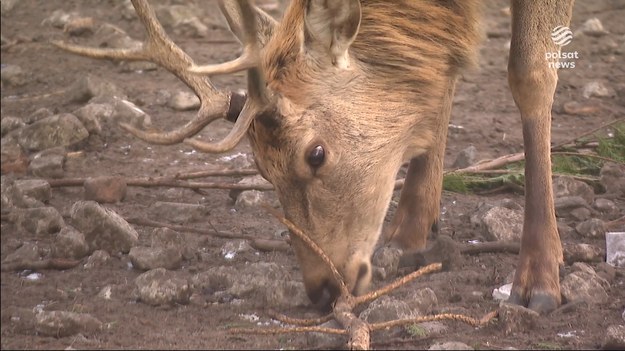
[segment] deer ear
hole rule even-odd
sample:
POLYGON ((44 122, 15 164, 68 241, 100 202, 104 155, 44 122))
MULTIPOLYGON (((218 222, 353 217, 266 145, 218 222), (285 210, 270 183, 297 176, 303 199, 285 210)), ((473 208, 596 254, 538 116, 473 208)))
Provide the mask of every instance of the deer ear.
POLYGON ((347 68, 349 64, 348 50, 357 35, 361 20, 361 6, 359 0, 309 0, 306 7, 305 18, 305 37, 304 44, 306 50, 311 51, 316 55, 329 55, 333 64, 341 68, 347 68))

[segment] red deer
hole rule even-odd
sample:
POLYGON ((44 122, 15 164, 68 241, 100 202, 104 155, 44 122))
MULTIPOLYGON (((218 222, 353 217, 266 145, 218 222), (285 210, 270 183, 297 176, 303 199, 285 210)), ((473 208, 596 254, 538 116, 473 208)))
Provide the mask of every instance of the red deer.
MULTIPOLYGON (((124 60, 152 60, 170 71, 197 93, 202 102, 197 117, 177 131, 155 134, 124 126, 140 139, 159 144, 187 143, 204 152, 222 152, 232 148, 247 134, 261 175, 273 184, 286 216, 322 248, 341 272, 350 290, 358 295, 367 289, 371 278, 371 255, 382 234, 382 224, 391 198, 395 177, 402 164, 410 162, 397 210, 383 239, 405 250, 424 249, 430 228, 438 219, 441 193, 444 150, 454 88, 460 72, 472 63, 479 40, 479 0, 388 1, 384 0, 292 0, 280 23, 246 1, 220 1, 220 7, 231 29, 245 48, 241 57, 231 62, 200 67, 169 39, 146 0, 132 0, 138 15, 147 30, 147 41, 138 49, 93 49, 58 43, 61 48, 89 57, 124 60), (216 90, 206 76, 248 70, 248 93, 246 97, 216 90), (225 139, 212 144, 189 139, 217 117, 235 121, 233 129, 225 139)), ((520 255, 510 300, 543 313, 554 309, 560 304, 559 269, 563 256, 555 219, 551 177, 550 140, 551 107, 558 78, 556 69, 545 62, 545 53, 559 51, 549 35, 554 27, 569 25, 574 0, 512 1, 512 34, 508 70, 509 86, 521 114, 526 161, 525 212, 520 255)), ((314 303, 327 292, 337 297, 337 283, 328 269, 301 241, 292 238, 308 295, 314 303)))

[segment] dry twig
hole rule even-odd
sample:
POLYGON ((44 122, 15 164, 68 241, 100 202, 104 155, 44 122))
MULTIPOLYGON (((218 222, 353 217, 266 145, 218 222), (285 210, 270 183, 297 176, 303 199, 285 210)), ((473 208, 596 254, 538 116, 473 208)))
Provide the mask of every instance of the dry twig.
POLYGON ((51 258, 53 259, 33 260, 28 260, 24 259, 12 262, 3 263, 1 269, 3 271, 10 271, 33 270, 33 271, 50 269, 59 270, 65 270, 73 268, 77 266, 81 261, 79 260, 74 260, 59 258, 51 258))
POLYGON ((144 218, 129 218, 127 222, 137 225, 153 227, 165 227, 180 232, 189 232, 204 235, 208 235, 221 238, 232 239, 241 239, 248 240, 251 246, 255 249, 261 251, 287 251, 291 249, 287 241, 264 238, 256 238, 251 236, 222 231, 201 229, 188 226, 176 225, 152 220, 144 218))
POLYGON ((242 334, 277 334, 315 332, 345 335, 349 335, 348 348, 353 349, 370 349, 370 332, 395 326, 434 320, 456 320, 476 326, 486 323, 495 316, 496 312, 491 313, 480 320, 463 315, 451 314, 445 314, 390 321, 381 323, 370 324, 360 319, 353 313, 353 309, 360 304, 369 302, 400 287, 422 275, 436 271, 441 269, 442 265, 438 263, 432 264, 397 280, 390 284, 377 290, 359 297, 354 297, 349 291, 342 277, 334 265, 321 248, 292 223, 281 215, 272 207, 265 205, 266 210, 273 215, 290 230, 292 234, 301 240, 320 257, 332 272, 339 284, 341 293, 334 304, 332 313, 323 317, 311 319, 298 319, 271 312, 272 317, 284 323, 295 325, 295 327, 269 328, 258 329, 252 328, 243 328, 229 329, 229 333, 242 334), (322 327, 318 325, 328 321, 334 318, 344 329, 322 327))

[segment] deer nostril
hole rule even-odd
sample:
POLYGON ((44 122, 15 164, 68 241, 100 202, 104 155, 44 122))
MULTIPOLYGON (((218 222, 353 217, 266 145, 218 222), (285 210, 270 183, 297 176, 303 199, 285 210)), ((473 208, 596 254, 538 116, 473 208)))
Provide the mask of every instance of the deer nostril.
POLYGON ((367 276, 368 272, 369 272, 369 268, 367 264, 363 263, 364 264, 361 264, 358 272, 357 281, 359 281, 367 276))

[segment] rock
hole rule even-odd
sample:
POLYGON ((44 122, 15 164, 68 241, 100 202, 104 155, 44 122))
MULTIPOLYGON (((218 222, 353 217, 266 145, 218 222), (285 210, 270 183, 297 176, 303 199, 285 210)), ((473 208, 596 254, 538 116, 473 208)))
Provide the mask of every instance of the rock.
POLYGON ((606 188, 606 192, 612 194, 616 196, 625 196, 625 165, 608 162, 606 162, 602 168, 600 172, 600 180, 602 185, 606 188))
MULTIPOLYGON (((566 217, 570 215, 572 211, 578 208, 589 208, 588 203, 580 196, 564 196, 560 197, 557 197, 554 204, 556 212, 556 217, 566 217)), ((579 213, 576 214, 579 215, 579 213)))
POLYGON ((111 122, 116 123, 125 123, 140 129, 146 129, 152 125, 151 117, 133 103, 125 99, 115 98, 113 100, 114 113, 111 122))
POLYGON ((44 25, 49 25, 60 29, 64 27, 69 21, 75 18, 79 17, 78 12, 65 12, 61 10, 55 10, 52 14, 43 20, 41 24, 44 25))
POLYGON ((150 237, 150 246, 156 248, 174 248, 180 252, 184 260, 191 260, 194 256, 194 249, 190 246, 186 244, 186 238, 179 233, 171 229, 167 228, 155 228, 152 233, 150 237))
MULTIPOLYGON (((43 202, 36 199, 23 193, 22 188, 14 185, 14 181, 13 183, 7 184, 3 190, 4 201, 8 201, 11 206, 22 208, 32 208, 43 207, 47 206, 43 202)), ((46 196, 43 194, 38 194, 41 196, 46 196)))
POLYGON ((11 329, 18 333, 25 335, 29 333, 32 333, 35 328, 35 313, 32 308, 22 308, 14 306, 8 306, 1 312, 3 313, 2 320, 3 324, 10 326, 11 329), (10 323, 5 322, 5 317, 9 322, 10 323))
POLYGON ((475 349, 466 344, 461 342, 456 341, 452 341, 450 342, 441 342, 433 344, 428 350, 473 350, 475 349))
POLYGON ((25 242, 18 248, 13 252, 7 255, 5 259, 2 261, 2 265, 7 265, 15 264, 19 262, 35 261, 39 261, 42 255, 41 248, 37 245, 33 243, 29 242, 25 242))
POLYGON ((608 199, 603 198, 600 198, 596 199, 593 205, 594 208, 603 213, 614 213, 619 211, 619 210, 615 203, 612 201, 608 199))
POLYGON ((264 193, 260 191, 256 190, 247 190, 240 193, 237 198, 235 204, 235 208, 240 209, 257 207, 264 202, 265 198, 264 193))
POLYGON ((2 16, 8 15, 13 9, 18 2, 19 4, 19 0, 2 0, 1 3, 1 8, 0 6, 2 16))
POLYGON ((76 228, 83 232, 91 250, 95 250, 99 249, 108 251, 111 254, 128 253, 131 247, 136 245, 138 238, 138 233, 121 217, 113 211, 105 208, 93 201, 79 201, 74 204, 71 209, 71 217, 76 228))
POLYGON ((7 134, 12 131, 23 127, 27 125, 19 118, 15 117, 7 116, 8 117, 3 117, 0 123, 0 133, 3 138, 6 134, 7 134))
POLYGON ((566 223, 562 221, 558 221, 557 224, 557 229, 559 233, 562 238, 567 237, 568 237, 574 233, 575 229, 570 226, 566 223))
POLYGON ((16 227, 18 231, 27 234, 33 234, 39 237, 57 233, 66 225, 60 213, 53 207, 36 207, 38 208, 17 209, 11 214, 15 216, 16 227))
MULTIPOLYGON (((345 336, 341 335, 324 333, 314 332, 306 333, 306 340, 307 344, 311 349, 315 348, 316 349, 337 349, 337 345, 345 345, 347 341, 345 336)), ((343 329, 338 322, 333 319, 320 325, 320 327, 338 329, 343 329)))
POLYGON ((572 264, 571 269, 572 272, 583 272, 591 274, 595 274, 596 273, 594 269, 589 265, 586 263, 580 262, 576 262, 572 264))
POLYGON ((499 305, 499 319, 505 334, 508 335, 519 332, 525 332, 534 328, 540 316, 537 312, 522 306, 502 301, 499 305))
POLYGON ((583 23, 581 27, 578 31, 586 35, 595 37, 599 37, 604 35, 608 33, 604 28, 601 22, 598 18, 590 18, 583 23))
POLYGON ((149 211, 151 217, 158 219, 165 219, 172 222, 180 223, 184 223, 196 221, 203 219, 209 214, 209 210, 206 206, 195 204, 186 203, 168 202, 157 201, 150 206, 149 211))
POLYGON ((193 93, 185 91, 181 91, 172 95, 172 96, 169 102, 169 106, 176 111, 180 111, 195 110, 199 108, 201 103, 199 98, 193 93))
POLYGON ((574 302, 582 300, 587 302, 590 304, 601 304, 609 301, 609 297, 604 288, 604 286, 609 286, 609 284, 602 278, 597 275, 594 271, 591 273, 583 271, 579 271, 568 274, 561 282, 561 293, 566 302, 574 302))
POLYGON ((105 300, 111 300, 112 296, 112 292, 113 288, 111 285, 107 285, 101 289, 98 293, 97 296, 105 300))
POLYGON ((403 253, 399 261, 398 268, 403 270, 407 268, 414 270, 425 266, 429 264, 438 262, 442 263, 443 270, 448 270, 455 269, 462 266, 463 260, 459 247, 452 238, 446 235, 439 234, 430 247, 424 250, 403 253))
POLYGON ((83 185, 84 189, 85 199, 95 201, 101 203, 115 203, 121 201, 125 198, 127 189, 126 179, 124 177, 116 176, 101 176, 99 177, 91 177, 86 179, 83 185))
POLYGON ((374 252, 372 259, 372 265, 375 267, 380 267, 383 271, 383 279, 386 279, 390 277, 394 277, 397 273, 400 258, 402 255, 402 251, 401 249, 384 246, 382 246, 374 252))
MULTIPOLYGON (((1 173, 6 174, 13 173, 18 174, 22 174, 26 172, 28 165, 28 158, 21 146, 20 146, 14 133, 8 133, 10 134, 1 139, 0 155, 1 173)), ((15 132, 18 133, 21 129, 15 132)))
POLYGON ((594 191, 592 187, 586 183, 578 180, 570 176, 559 176, 554 179, 553 184, 554 197, 557 198, 568 196, 578 196, 584 199, 587 204, 591 204, 594 199, 594 191))
MULTIPOLYGON (((125 61, 120 63, 121 72, 128 73, 132 72, 137 73, 142 73, 148 71, 153 71, 158 69, 158 65, 152 62, 142 61, 125 61)), ((157 98, 156 103, 158 105, 164 104, 157 98)))
POLYGON ((64 148, 52 148, 37 153, 32 156, 28 168, 33 175, 44 178, 62 178, 64 175, 64 171, 65 155, 64 148))
POLYGON ((37 332, 45 336, 62 337, 74 335, 79 333, 88 334, 93 333, 101 329, 102 324, 98 319, 87 313, 78 313, 66 311, 41 311, 35 315, 36 322, 35 323, 37 332))
POLYGON ((371 303, 365 310, 360 313, 359 318, 364 320, 369 323, 375 323, 384 322, 397 319, 413 318, 414 314, 408 304, 404 301, 395 299, 386 295, 384 295, 371 303))
POLYGON ((70 86, 68 94, 68 99, 72 102, 80 103, 89 101, 91 99, 96 100, 92 103, 98 103, 97 100, 101 100, 108 102, 112 101, 115 99, 125 99, 126 95, 123 91, 113 83, 98 77, 87 75, 78 80, 70 86))
POLYGON ((444 324, 440 322, 434 321, 435 322, 430 322, 418 323, 417 326, 421 328, 425 331, 427 335, 441 334, 445 334, 448 330, 448 327, 444 324))
POLYGON ((2 83, 11 86, 20 86, 25 85, 28 81, 27 73, 23 71, 22 68, 16 65, 2 65, 0 72, 0 79, 2 83))
POLYGON ((89 134, 80 121, 73 114, 61 114, 45 118, 21 129, 17 139, 20 145, 26 149, 32 151, 38 151, 58 146, 70 146, 87 138, 89 134))
MULTIPOLYGON (((234 169, 242 169, 254 167, 255 162, 252 154, 239 152, 235 154, 223 156, 217 159, 218 162, 223 164, 234 169)), ((256 185, 265 184, 271 184, 265 180, 259 175, 255 175, 257 176, 246 177, 237 183, 239 184, 256 185)))
POLYGON ((38 109, 34 112, 25 118, 24 122, 27 124, 31 124, 46 118, 51 117, 55 115, 50 109, 43 107, 38 109))
POLYGON ((566 264, 571 264, 575 262, 599 262, 603 260, 604 254, 603 250, 598 247, 588 244, 563 244, 564 257, 566 264))
POLYGON ((134 246, 129 253, 129 257, 134 267, 140 270, 146 271, 158 268, 164 268, 170 270, 179 269, 182 261, 181 251, 173 247, 168 248, 158 247, 150 247, 134 246))
POLYGON ((605 234, 606 242, 606 262, 612 266, 625 268, 625 232, 609 232, 605 234))
POLYGON ((596 81, 586 83, 582 89, 582 96, 587 99, 591 97, 600 97, 598 98, 606 97, 610 97, 614 95, 612 91, 606 87, 604 83, 596 81))
POLYGON ((621 350, 625 349, 625 325, 612 325, 607 328, 607 331, 602 344, 601 348, 605 350, 621 350))
POLYGON ((416 315, 426 315, 432 312, 438 304, 438 300, 436 294, 432 289, 428 288, 421 288, 423 289, 411 290, 402 300, 406 302, 411 311, 416 315))
POLYGON ((616 270, 613 266, 608 263, 604 262, 601 262, 597 264, 596 271, 597 275, 604 279, 611 285, 616 277, 616 270))
POLYGON ((184 19, 182 22, 178 23, 174 29, 174 33, 178 35, 193 37, 206 37, 209 31, 207 27, 198 17, 194 16, 189 18, 184 19))
POLYGON ((457 156, 452 166, 452 168, 456 169, 460 169, 468 167, 475 164, 477 156, 477 149, 472 145, 460 151, 460 152, 457 156))
POLYGON ((82 123, 89 132, 91 134, 100 134, 102 131, 102 124, 111 120, 115 110, 111 104, 103 103, 90 103, 72 112, 82 123))
POLYGON ((101 250, 96 250, 88 257, 87 261, 84 266, 85 269, 90 269, 104 266, 109 261, 110 257, 110 256, 107 251, 101 250))
POLYGON ((258 262, 245 265, 242 270, 227 266, 213 267, 190 278, 194 289, 207 289, 229 294, 240 299, 252 298, 254 304, 265 306, 286 306, 293 307, 310 305, 302 282, 293 279, 287 269, 274 263, 258 262))
MULTIPOLYGON (((237 184, 249 186, 271 187, 271 184, 260 175, 246 177, 240 180, 237 184)), ((244 191, 237 189, 232 189, 229 193, 230 199, 236 200, 240 193, 244 191)), ((248 163, 247 157, 237 157, 233 160, 244 160, 239 162, 234 163, 241 163, 244 168, 250 167, 252 165, 244 165, 248 163)))
POLYGON ((190 284, 188 280, 179 276, 176 272, 169 271, 163 268, 158 268, 146 272, 138 276, 135 280, 135 284, 139 300, 149 305, 153 306, 179 304, 188 304, 191 294, 190 284))
POLYGON ((584 207, 573 208, 569 213, 570 217, 574 218, 577 221, 585 221, 591 218, 592 213, 591 212, 588 208, 584 207))
POLYGON ((601 219, 593 218, 580 223, 576 227, 576 231, 584 237, 591 238, 604 238, 606 230, 604 222, 601 219))
POLYGON ((45 203, 49 202, 51 194, 51 188, 50 184, 46 181, 41 179, 30 179, 26 180, 18 180, 14 181, 13 185, 22 195, 30 197, 42 202, 45 203))
POLYGON ((482 233, 487 240, 492 241, 500 241, 519 242, 522 234, 523 215, 522 211, 514 210, 503 207, 493 207, 482 211, 478 210, 478 212, 471 216, 471 223, 475 226, 481 228, 482 233))
POLYGON ((86 241, 83 233, 70 226, 64 226, 57 235, 53 245, 52 252, 54 257, 73 259, 81 259, 89 254, 89 246, 86 241))
POLYGON ((120 27, 113 25, 109 23, 103 23, 95 32, 94 36, 99 43, 99 47, 103 47, 124 49, 129 49, 138 48, 141 46, 141 42, 133 39, 122 29, 120 27))
POLYGON ((192 6, 178 5, 170 5, 157 8, 157 15, 163 25, 166 27, 172 28, 175 34, 196 37, 204 37, 208 35, 208 27, 201 22, 198 18, 199 9, 192 6))
POLYGON ((225 243, 221 248, 221 253, 225 259, 230 260, 234 259, 235 256, 239 253, 252 251, 253 249, 246 240, 233 240, 225 243))

